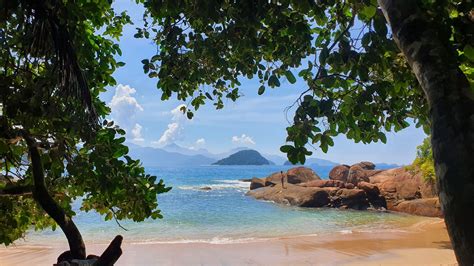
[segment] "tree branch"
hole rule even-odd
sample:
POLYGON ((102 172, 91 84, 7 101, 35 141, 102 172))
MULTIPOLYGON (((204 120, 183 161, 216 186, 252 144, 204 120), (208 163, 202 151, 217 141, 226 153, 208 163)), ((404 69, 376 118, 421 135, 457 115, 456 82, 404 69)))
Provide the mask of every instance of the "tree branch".
POLYGON ((41 158, 37 145, 36 140, 30 136, 26 130, 22 130, 23 136, 28 146, 30 157, 34 183, 33 196, 34 198, 45 211, 60 227, 66 236, 68 240, 69 245, 72 256, 76 259, 85 259, 86 255, 85 246, 81 234, 76 226, 69 216, 67 216, 63 209, 56 203, 49 193, 46 187, 45 180, 41 158))

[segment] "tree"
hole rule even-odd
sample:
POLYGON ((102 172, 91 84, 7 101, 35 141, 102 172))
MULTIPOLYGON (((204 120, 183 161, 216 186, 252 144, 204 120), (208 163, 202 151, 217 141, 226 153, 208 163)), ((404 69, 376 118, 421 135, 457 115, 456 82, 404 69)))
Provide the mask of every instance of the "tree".
POLYGON ((305 162, 305 156, 313 154, 307 147, 315 144, 325 153, 333 143, 333 137, 342 133, 356 142, 369 143, 379 141, 386 142, 385 132, 400 130, 409 126, 412 120, 431 134, 436 172, 445 219, 457 259, 461 265, 472 265, 474 261, 474 166, 474 88, 474 13, 472 1, 438 0, 373 0, 345 1, 323 0, 319 1, 289 0, 270 1, 266 0, 234 1, 149 0, 144 2, 146 10, 144 27, 138 28, 136 37, 149 38, 156 42, 159 49, 156 55, 143 61, 144 72, 156 80, 164 100, 174 96, 180 100, 189 100, 188 117, 207 101, 212 101, 217 109, 222 108, 226 97, 234 101, 239 97, 240 79, 257 77, 261 84, 257 93, 264 94, 267 87, 279 87, 282 79, 294 84, 296 80, 295 73, 305 81, 307 85, 291 107, 295 107, 293 122, 287 129, 287 144, 281 147, 291 162, 305 162))
MULTIPOLYGON (((0 21, 0 128, 0 165, 1 169, 0 192, 0 242, 7 245, 24 235, 25 231, 33 224, 36 229, 59 226, 67 237, 72 258, 85 259, 86 251, 82 237, 72 219, 75 214, 71 207, 73 200, 81 200, 81 211, 95 210, 105 216, 105 220, 116 219, 129 219, 140 222, 146 218, 161 218, 156 196, 169 190, 162 181, 156 182, 156 177, 146 174, 140 162, 127 156, 128 148, 124 145, 125 131, 104 118, 111 112, 98 96, 108 86, 116 85, 112 75, 115 69, 124 63, 114 60, 114 55, 122 53, 115 42, 120 36, 123 25, 131 22, 126 13, 116 14, 108 1, 59 1, 10 0, 1 2, 0 21)), ((121 243, 120 237, 113 242, 121 243)))
POLYGON ((424 182, 431 183, 429 184, 434 184, 436 179, 436 174, 435 174, 433 154, 431 145, 431 141, 429 137, 424 139, 422 144, 417 147, 417 155, 415 159, 412 164, 413 165, 408 166, 409 170, 415 172, 420 172, 423 178, 424 182))

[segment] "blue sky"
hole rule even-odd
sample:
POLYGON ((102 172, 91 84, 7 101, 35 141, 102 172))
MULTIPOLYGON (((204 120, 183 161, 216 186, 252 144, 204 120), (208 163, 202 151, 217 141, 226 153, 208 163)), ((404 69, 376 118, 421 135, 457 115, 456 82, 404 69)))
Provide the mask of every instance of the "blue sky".
MULTIPOLYGON (((119 85, 110 89, 100 97, 112 108, 111 117, 127 131, 129 140, 139 145, 158 147, 174 142, 185 147, 198 148, 205 148, 212 152, 223 152, 236 147, 246 146, 264 153, 280 154, 279 147, 284 144, 286 133, 285 128, 289 125, 285 116, 284 109, 294 101, 299 93, 305 89, 305 84, 299 80, 294 85, 284 81, 279 89, 267 89, 262 96, 257 96, 258 82, 254 80, 244 80, 241 88, 244 95, 235 103, 228 101, 223 110, 215 110, 211 104, 201 107, 190 122, 174 109, 183 103, 176 100, 160 101, 161 92, 156 89, 156 80, 148 78, 143 72, 141 60, 153 56, 157 47, 145 39, 134 39, 135 27, 141 23, 141 9, 135 5, 134 1, 122 0, 115 5, 118 10, 126 9, 136 24, 127 26, 120 42, 123 55, 117 59, 127 64, 115 72, 114 76, 119 85)), ((335 145, 325 154, 318 150, 313 151, 313 156, 343 163, 352 163, 364 160, 379 162, 406 164, 410 163, 415 155, 416 146, 420 144, 425 136, 421 129, 411 127, 397 133, 387 133, 388 144, 376 143, 368 145, 356 144, 342 136, 335 137, 335 145)))

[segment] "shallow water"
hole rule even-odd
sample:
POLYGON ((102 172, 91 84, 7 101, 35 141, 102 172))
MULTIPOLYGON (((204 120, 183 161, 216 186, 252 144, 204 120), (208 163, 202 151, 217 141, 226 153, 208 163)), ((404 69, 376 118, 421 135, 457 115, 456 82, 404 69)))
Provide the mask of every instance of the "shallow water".
MULTIPOLYGON (((149 172, 163 178, 166 184, 174 188, 169 192, 158 196, 159 206, 164 216, 161 220, 147 220, 141 223, 122 221, 121 223, 128 231, 121 230, 114 221, 106 221, 94 212, 84 213, 80 211, 74 219, 87 243, 108 243, 115 234, 122 234, 126 242, 139 243, 160 243, 164 242, 177 243, 190 242, 223 243, 244 242, 268 238, 301 235, 347 234, 358 231, 378 231, 382 230, 399 231, 426 218, 381 212, 323 209, 312 209, 283 206, 268 202, 258 201, 244 195, 248 191, 249 183, 238 181, 243 178, 262 177, 281 170, 285 171, 290 166, 204 166, 191 168, 148 169, 149 172), (200 190, 203 187, 211 187, 209 191, 200 190)), ((18 241, 17 244, 65 244, 65 238, 60 230, 54 231, 47 230, 42 232, 29 232, 24 241, 18 241)), ((323 178, 327 177, 330 168, 314 169, 323 178)))

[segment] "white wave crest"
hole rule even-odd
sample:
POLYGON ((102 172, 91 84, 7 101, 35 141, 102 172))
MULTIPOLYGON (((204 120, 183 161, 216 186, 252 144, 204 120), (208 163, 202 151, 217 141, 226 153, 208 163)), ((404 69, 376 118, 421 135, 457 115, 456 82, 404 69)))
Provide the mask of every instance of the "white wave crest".
POLYGON ((241 191, 247 191, 249 188, 249 183, 237 180, 217 180, 215 181, 220 182, 222 183, 214 184, 205 184, 189 186, 179 186, 178 188, 182 190, 186 190, 205 191, 219 190, 230 189, 235 189, 241 191))
POLYGON ((212 237, 214 238, 206 239, 188 239, 168 240, 156 241, 154 240, 137 242, 133 242, 130 244, 137 245, 162 244, 182 244, 199 243, 216 244, 214 245, 224 244, 228 244, 245 243, 254 242, 265 241, 265 239, 251 238, 241 238, 233 239, 235 238, 217 237, 212 237))

